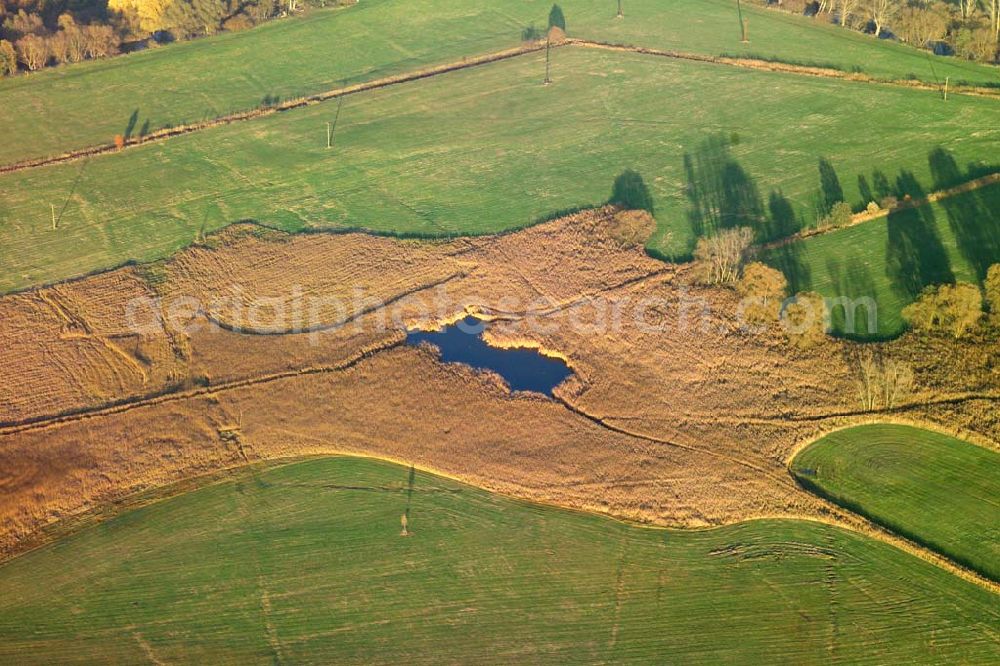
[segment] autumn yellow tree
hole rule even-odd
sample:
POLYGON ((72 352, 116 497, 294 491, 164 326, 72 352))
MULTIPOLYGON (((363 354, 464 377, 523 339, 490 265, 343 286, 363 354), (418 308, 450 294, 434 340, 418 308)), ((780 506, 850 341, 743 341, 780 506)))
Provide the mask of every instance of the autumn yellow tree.
POLYGON ((967 283, 958 283, 953 285, 947 284, 927 287, 917 301, 903 309, 902 314, 913 329, 929 333, 942 332, 948 333, 957 338, 964 336, 976 326, 983 316, 983 298, 978 286, 967 283))
POLYGON ((984 284, 986 302, 989 308, 990 323, 995 326, 1000 326, 1000 264, 994 264, 989 269, 984 284))
POLYGON ((172 4, 173 0, 109 0, 108 9, 124 13, 133 12, 138 16, 140 29, 145 32, 152 33, 165 28, 164 15, 169 5, 172 4))
POLYGON ((760 262, 751 262, 744 267, 742 276, 736 286, 737 291, 741 297, 744 316, 749 322, 756 323, 774 322, 778 320, 782 302, 786 294, 787 282, 783 273, 760 262))
POLYGON ((800 292, 785 307, 781 319, 788 341, 793 345, 800 348, 809 348, 819 344, 825 340, 828 327, 828 314, 825 300, 820 294, 813 292, 800 292))

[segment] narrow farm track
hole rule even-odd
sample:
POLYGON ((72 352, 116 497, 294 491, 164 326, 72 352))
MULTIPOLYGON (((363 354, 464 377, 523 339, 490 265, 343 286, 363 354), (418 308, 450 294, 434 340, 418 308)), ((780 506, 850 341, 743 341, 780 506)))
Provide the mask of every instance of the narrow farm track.
MULTIPOLYGON (((918 81, 891 79, 881 79, 858 73, 850 73, 835 69, 750 58, 738 58, 726 56, 712 56, 680 51, 665 50, 588 40, 568 38, 567 43, 584 47, 632 53, 735 67, 803 76, 835 79, 860 83, 901 87, 943 93, 942 87, 918 81)), ((1000 90, 986 87, 964 86, 951 86, 948 93, 973 95, 1000 99, 1000 90)))
POLYGON ((917 208, 945 199, 970 192, 991 185, 1000 183, 1000 171, 965 182, 953 187, 936 191, 923 198, 905 200, 892 208, 886 208, 873 212, 863 212, 853 215, 850 222, 843 226, 804 230, 784 238, 757 246, 761 250, 767 251, 780 248, 808 238, 819 236, 860 225, 864 223, 880 219, 901 211, 917 208))
MULTIPOLYGON (((266 107, 234 112, 209 120, 156 130, 138 139, 127 139, 121 147, 113 143, 93 146, 54 156, 23 161, 0 166, 0 174, 11 173, 108 154, 224 125, 251 120, 355 94, 419 80, 502 61, 545 50, 548 46, 543 42, 532 42, 513 48, 464 58, 458 61, 333 89, 266 107)), ((664 50, 574 38, 567 39, 550 44, 554 48, 572 46, 629 53, 800 76, 825 78, 876 85, 885 85, 941 93, 941 87, 917 81, 879 79, 856 73, 848 73, 839 70, 758 59, 703 55, 681 51, 664 50)), ((1000 89, 968 86, 954 86, 949 92, 1000 99, 1000 89)))

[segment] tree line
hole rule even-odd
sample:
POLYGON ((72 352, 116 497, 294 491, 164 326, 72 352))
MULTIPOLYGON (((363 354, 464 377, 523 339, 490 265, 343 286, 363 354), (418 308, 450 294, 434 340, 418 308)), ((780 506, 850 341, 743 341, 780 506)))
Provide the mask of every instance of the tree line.
MULTIPOLYGON (((0 0, 0 77, 13 75, 21 71, 34 71, 50 66, 112 56, 121 52, 156 46, 165 42, 210 35, 223 31, 242 30, 269 19, 296 11, 300 8, 298 0, 0 0)), ((307 0, 318 5, 352 4, 358 0, 307 0)))
POLYGON ((760 4, 814 17, 817 20, 831 22, 845 29, 867 33, 876 38, 891 37, 913 46, 930 50, 938 54, 951 55, 982 62, 995 63, 1000 59, 1000 0, 756 0, 760 4))

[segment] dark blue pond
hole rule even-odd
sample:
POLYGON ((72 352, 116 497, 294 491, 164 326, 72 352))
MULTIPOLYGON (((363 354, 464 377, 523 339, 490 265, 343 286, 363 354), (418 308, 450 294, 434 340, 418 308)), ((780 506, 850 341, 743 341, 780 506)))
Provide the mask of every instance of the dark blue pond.
POLYGON ((542 355, 536 350, 523 348, 503 349, 488 345, 481 337, 485 325, 481 320, 470 316, 440 331, 410 331, 407 335, 406 344, 415 345, 426 342, 438 347, 443 361, 463 363, 476 368, 492 370, 504 378, 513 391, 532 391, 551 396, 553 389, 572 373, 562 360, 542 355))

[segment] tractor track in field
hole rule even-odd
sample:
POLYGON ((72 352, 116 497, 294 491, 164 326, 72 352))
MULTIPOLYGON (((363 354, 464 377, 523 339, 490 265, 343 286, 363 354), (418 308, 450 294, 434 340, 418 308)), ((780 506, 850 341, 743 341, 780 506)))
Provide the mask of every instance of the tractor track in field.
MULTIPOLYGON (((88 147, 54 156, 24 160, 0 166, 0 175, 69 162, 98 155, 113 154, 121 151, 220 126, 260 118, 346 96, 415 81, 510 59, 546 50, 547 42, 531 42, 517 47, 464 58, 460 60, 342 87, 336 88, 265 107, 233 112, 208 120, 155 130, 139 138, 127 138, 122 146, 111 143, 88 147)), ((858 73, 850 73, 835 69, 750 58, 705 55, 690 52, 658 49, 577 38, 567 38, 550 44, 554 48, 572 46, 613 51, 762 71, 930 91, 942 93, 941 86, 918 81, 879 79, 858 73)), ((1000 89, 971 86, 954 86, 948 90, 955 94, 972 95, 1000 99, 1000 89)))

